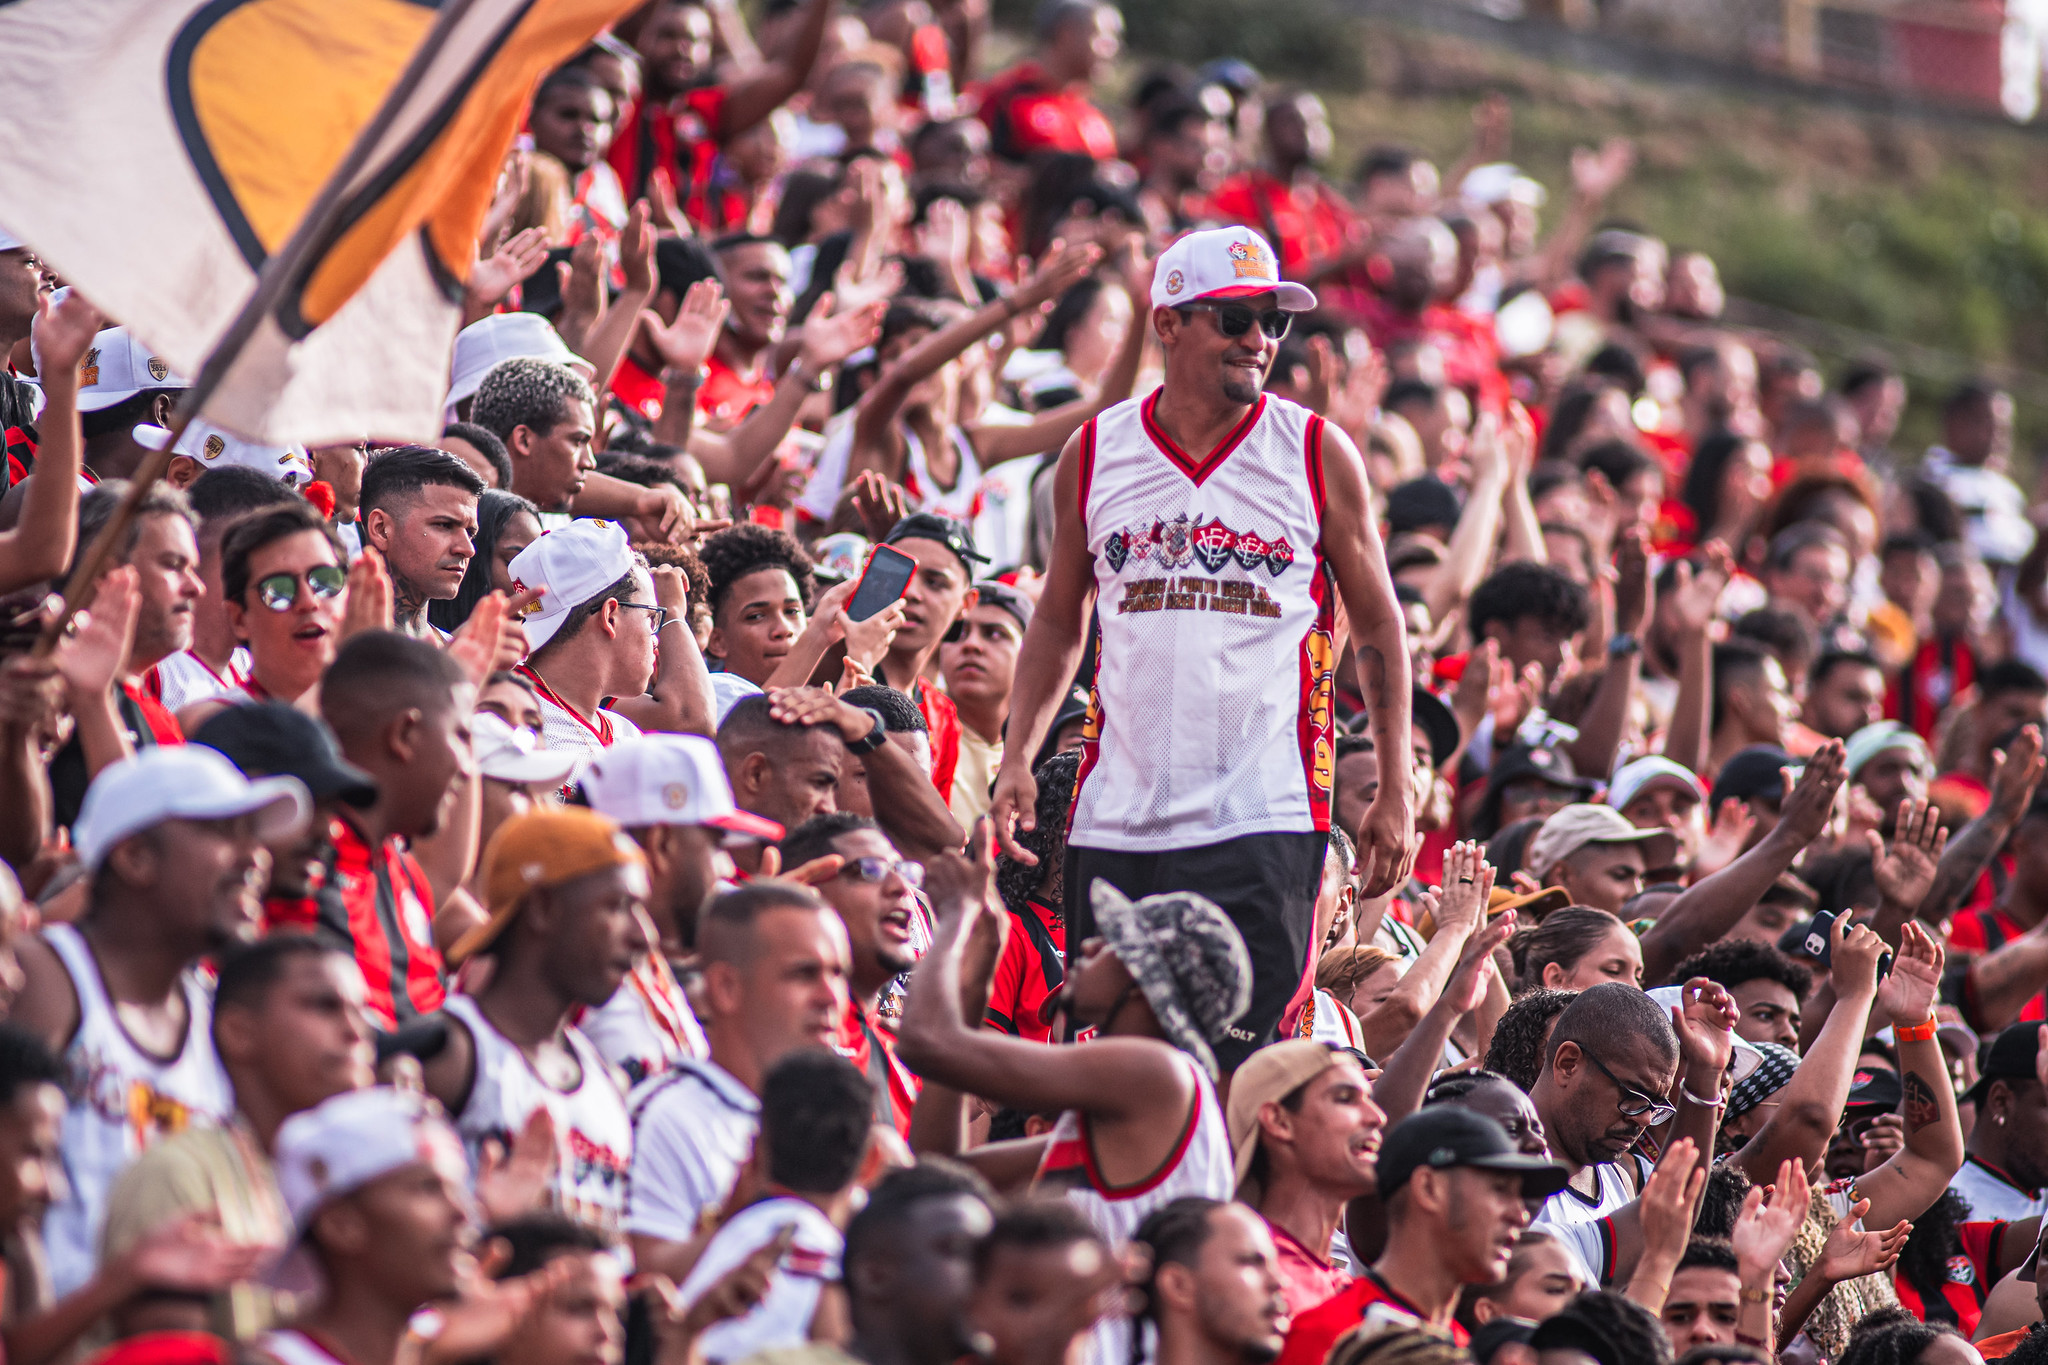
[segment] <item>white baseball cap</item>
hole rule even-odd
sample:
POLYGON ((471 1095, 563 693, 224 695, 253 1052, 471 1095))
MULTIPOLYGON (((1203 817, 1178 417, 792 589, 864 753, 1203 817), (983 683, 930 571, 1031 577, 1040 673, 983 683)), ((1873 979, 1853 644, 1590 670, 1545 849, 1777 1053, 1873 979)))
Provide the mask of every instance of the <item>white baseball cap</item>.
POLYGON ((591 807, 623 828, 657 825, 706 826, 755 840, 778 841, 785 832, 780 824, 736 808, 719 751, 710 739, 694 735, 663 733, 643 735, 608 747, 592 759, 581 781, 591 807))
MULTIPOLYGON (((299 489, 313 481, 313 472, 304 450, 295 446, 271 446, 248 441, 202 419, 193 419, 171 447, 174 454, 187 456, 209 469, 232 466, 250 468, 266 474, 292 488, 299 489)), ((153 450, 163 450, 171 435, 168 429, 151 424, 138 424, 132 434, 137 443, 153 450)))
POLYGON ((614 521, 584 518, 571 521, 567 526, 544 533, 513 558, 508 567, 516 591, 543 587, 545 594, 523 619, 530 648, 536 652, 549 641, 567 616, 575 609, 626 576, 634 562, 625 528, 614 521))
POLYGON ((305 1291, 318 1289, 320 1279, 316 1264, 301 1240, 317 1214, 327 1205, 388 1174, 416 1164, 435 1165, 462 1189, 468 1185, 468 1164, 459 1138, 431 1100, 414 1093, 383 1086, 341 1093, 284 1120, 275 1139, 274 1171, 278 1188, 298 1236, 268 1280, 275 1286, 305 1291))
POLYGON ((1524 174, 1513 163, 1497 162, 1476 167, 1465 176, 1459 187, 1459 196, 1473 203, 1488 206, 1511 201, 1539 208, 1547 201, 1547 190, 1541 183, 1524 174))
POLYGON ((519 358, 533 358, 578 368, 587 379, 595 372, 591 363, 571 351, 552 324, 539 314, 528 312, 507 312, 488 315, 459 331, 455 342, 447 403, 451 406, 474 395, 488 372, 504 360, 519 358))
POLYGON ((1674 761, 1660 755, 1647 755, 1624 765, 1613 775, 1606 797, 1606 804, 1617 810, 1623 809, 1644 789, 1654 781, 1672 780, 1689 789, 1698 800, 1705 801, 1708 792, 1698 775, 1674 761))
POLYGON ((257 836, 266 843, 282 841, 304 830, 312 812, 311 800, 303 784, 289 775, 250 780, 223 755, 200 744, 154 746, 103 768, 88 788, 72 830, 72 840, 87 870, 96 870, 112 848, 134 835, 171 819, 208 820, 258 814, 257 836))
POLYGON ((533 730, 513 726, 493 712, 480 710, 471 717, 472 744, 479 771, 487 778, 509 783, 560 786, 575 768, 579 755, 565 751, 550 751, 541 747, 540 738, 533 730))
POLYGON ((123 402, 148 389, 180 389, 189 387, 189 381, 173 373, 168 362, 152 352, 123 325, 101 329, 80 362, 77 406, 81 412, 99 411, 123 402))
POLYGON ((1167 247, 1156 261, 1150 300, 1154 307, 1174 307, 1199 299, 1224 299, 1275 293, 1281 309, 1291 312, 1307 312, 1318 306, 1315 294, 1305 286, 1280 279, 1274 250, 1258 233, 1241 225, 1190 232, 1167 247))
POLYGON ((16 250, 24 248, 26 244, 23 240, 7 231, 4 227, 0 227, 0 252, 16 250))

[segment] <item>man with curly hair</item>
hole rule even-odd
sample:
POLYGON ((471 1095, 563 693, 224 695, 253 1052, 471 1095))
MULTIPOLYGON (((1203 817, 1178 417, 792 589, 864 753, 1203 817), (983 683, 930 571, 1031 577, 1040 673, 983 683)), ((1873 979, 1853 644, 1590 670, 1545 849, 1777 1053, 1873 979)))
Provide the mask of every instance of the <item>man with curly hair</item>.
POLYGON ((1501 658, 1519 672, 1532 663, 1539 664, 1549 677, 1561 664, 1565 644, 1585 629, 1591 618, 1588 591, 1556 567, 1521 560, 1500 567, 1475 588, 1467 605, 1468 626, 1475 641, 1496 640, 1501 658))
POLYGON ((1035 867, 1003 854, 996 860, 995 887, 1006 909, 1014 918, 994 972, 984 1018, 985 1025, 1027 1039, 1050 1042, 1051 1022, 1043 1016, 1047 1004, 1059 994, 1065 979, 1066 926, 1063 912, 1066 814, 1072 800, 1080 759, 1078 752, 1051 755, 1034 773, 1038 786, 1035 827, 1021 833, 1020 840, 1039 860, 1035 867))
POLYGON ((1812 988, 1811 972, 1771 946, 1748 939, 1731 939, 1716 943, 1679 964, 1672 978, 1681 982, 1703 975, 1728 989, 1741 1013, 1734 1032, 1747 1042, 1771 1042, 1798 1052, 1803 1003, 1812 988))

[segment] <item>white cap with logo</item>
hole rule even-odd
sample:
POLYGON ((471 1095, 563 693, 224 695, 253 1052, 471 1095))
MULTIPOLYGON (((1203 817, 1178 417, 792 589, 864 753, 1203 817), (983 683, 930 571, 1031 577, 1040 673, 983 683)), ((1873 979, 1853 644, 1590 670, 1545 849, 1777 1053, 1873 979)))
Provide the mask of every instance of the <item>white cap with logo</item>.
POLYGON ((736 808, 716 743, 701 736, 662 733, 644 735, 607 747, 591 761, 581 780, 591 807, 625 829, 655 825, 708 826, 730 834, 766 841, 778 841, 785 832, 780 824, 736 808))
POLYGON ((313 807, 305 786, 294 777, 276 776, 251 781, 222 754, 199 744, 153 746, 103 768, 88 788, 72 830, 72 840, 87 870, 97 870, 109 851, 127 839, 170 819, 215 820, 254 814, 258 817, 256 834, 264 843, 276 843, 295 836, 308 822, 313 807))
POLYGON ((571 351, 555 328, 540 314, 516 311, 488 315, 458 332, 454 347, 450 388, 445 402, 450 406, 475 395, 487 373, 502 361, 519 358, 531 358, 571 366, 590 379, 593 369, 588 361, 571 351))
POLYGON ((80 361, 77 406, 81 412, 100 411, 127 400, 146 390, 188 388, 189 381, 173 373, 167 361, 156 355, 124 326, 102 328, 80 361))
MULTIPOLYGON (((248 441, 202 419, 194 419, 171 446, 173 453, 193 459, 205 469, 234 466, 255 469, 293 488, 302 488, 313 480, 313 472, 304 450, 293 446, 271 446, 248 441)), ((168 429, 151 424, 138 424, 133 430, 134 440, 151 450, 163 450, 171 435, 168 429)))
POLYGON ((544 587, 545 594, 523 619, 530 648, 536 652, 552 638, 570 612, 626 576, 634 564, 626 530, 617 522, 588 518, 575 520, 565 527, 543 533, 511 560, 508 566, 516 591, 544 587))
POLYGON ((1263 237, 1246 226, 1229 226, 1188 233, 1168 246, 1156 260, 1150 303, 1155 307, 1175 307, 1200 299, 1232 299, 1274 293, 1282 311, 1307 312, 1318 306, 1315 294, 1308 287, 1279 278, 1276 254, 1263 237))
MULTIPOLYGON (((467 1187, 468 1166, 459 1137, 431 1100, 414 1093, 383 1086, 341 1093, 286 1119, 276 1135, 274 1168, 279 1192, 300 1238, 308 1230, 317 1214, 328 1204, 384 1176, 417 1163, 436 1167, 459 1188, 467 1187)), ((320 1277, 307 1249, 295 1238, 283 1261, 268 1277, 272 1285, 299 1290, 317 1289, 320 1277)))

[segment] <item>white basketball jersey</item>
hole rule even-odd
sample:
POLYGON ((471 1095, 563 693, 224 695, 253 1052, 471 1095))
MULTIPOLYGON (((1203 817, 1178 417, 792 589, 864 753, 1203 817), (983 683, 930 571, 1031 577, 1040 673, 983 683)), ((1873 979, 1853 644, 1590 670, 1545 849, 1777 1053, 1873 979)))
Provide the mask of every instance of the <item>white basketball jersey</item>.
POLYGON ((1153 419, 1162 391, 1112 407, 1083 428, 1079 498, 1098 589, 1100 652, 1070 838, 1075 845, 1138 852, 1200 846, 1250 834, 1327 830, 1330 786, 1333 587, 1322 556, 1322 419, 1289 401, 1263 395, 1240 426, 1203 458, 1183 452, 1153 419))

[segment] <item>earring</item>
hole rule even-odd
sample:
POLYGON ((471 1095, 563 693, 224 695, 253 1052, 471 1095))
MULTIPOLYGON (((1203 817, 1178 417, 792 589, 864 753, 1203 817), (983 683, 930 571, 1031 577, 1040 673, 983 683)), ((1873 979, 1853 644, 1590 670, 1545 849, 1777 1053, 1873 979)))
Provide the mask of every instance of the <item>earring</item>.
POLYGON ((2006 1122, 2005 1116, 2002 1114, 1994 1116, 1994 1122, 2000 1126, 2004 1126, 2006 1122))

